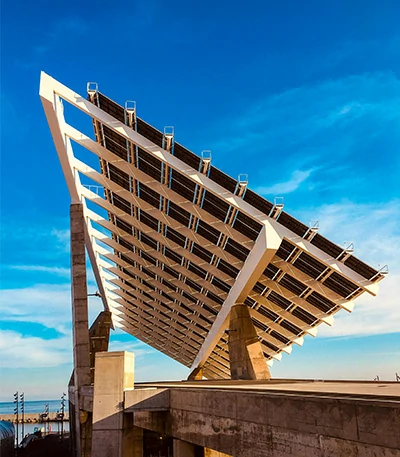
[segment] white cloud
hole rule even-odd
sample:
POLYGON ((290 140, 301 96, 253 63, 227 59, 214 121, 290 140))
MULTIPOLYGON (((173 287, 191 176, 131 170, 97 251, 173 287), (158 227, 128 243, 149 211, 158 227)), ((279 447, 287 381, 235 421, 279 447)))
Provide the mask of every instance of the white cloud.
MULTIPOLYGON (((36 213, 33 213, 21 220, 21 217, 8 219, 7 223, 3 223, 0 235, 3 244, 18 245, 20 249, 15 249, 8 255, 10 264, 36 265, 54 266, 65 265, 68 260, 69 248, 69 229, 65 229, 45 226, 36 213), (29 224, 26 221, 31 219, 40 221, 29 224)), ((65 226, 65 220, 61 220, 59 225, 65 226)))
POLYGON ((399 142, 399 130, 393 126, 398 124, 400 104, 400 80, 393 72, 357 74, 330 80, 323 80, 312 85, 305 85, 260 98, 250 109, 246 108, 229 119, 215 125, 214 141, 210 145, 221 165, 224 159, 232 174, 243 171, 244 165, 251 184, 264 194, 290 192, 302 178, 301 174, 292 176, 293 184, 287 187, 281 174, 286 170, 292 170, 294 163, 299 173, 304 172, 318 165, 318 170, 313 177, 313 190, 324 191, 323 196, 315 192, 309 195, 314 200, 320 197, 332 199, 326 191, 334 186, 344 188, 353 195, 361 191, 360 184, 374 186, 382 196, 385 185, 390 193, 397 184, 397 146, 399 142), (380 150, 385 150, 385 160, 376 160, 380 150), (279 182, 274 186, 269 184, 271 178, 279 182), (345 171, 337 169, 339 164, 345 171), (229 159, 236 156, 234 161, 229 159))
MULTIPOLYGON (((71 300, 70 284, 38 284, 27 288, 3 290, 0 303, 0 313, 2 317, 3 327, 7 328, 8 321, 40 324, 48 328, 55 329, 62 335, 58 338, 46 339, 40 338, 40 333, 36 336, 24 335, 22 324, 20 332, 5 330, 0 330, 0 365, 5 368, 13 368, 54 367, 68 363, 72 361, 71 300)), ((89 322, 93 322, 98 313, 103 309, 101 301, 95 297, 89 297, 89 322)))
POLYGON ((62 333, 67 333, 71 317, 71 298, 70 286, 67 284, 38 284, 31 287, 2 290, 2 295, 0 303, 0 310, 3 321, 12 320, 39 323, 49 328, 53 328, 62 333))
POLYGON ((400 250, 400 200, 392 200, 385 203, 372 203, 358 204, 348 200, 336 203, 294 211, 300 220, 319 220, 320 233, 338 244, 342 245, 349 242, 355 242, 355 255, 375 267, 379 265, 390 264, 391 268, 399 269, 397 254, 400 250))
POLYGON ((256 188, 255 191, 261 194, 266 195, 282 195, 290 193, 298 189, 303 182, 307 180, 313 171, 313 168, 308 170, 296 170, 293 172, 289 181, 278 183, 273 185, 269 187, 261 186, 256 188))
POLYGON ((400 308, 399 304, 400 290, 400 273, 392 273, 380 283, 380 291, 376 297, 365 294, 355 301, 355 307, 353 313, 340 312, 335 319, 333 327, 321 326, 319 335, 324 337, 351 336, 355 336, 391 333, 400 332, 400 308))
MULTIPOLYGON (((5 268, 27 272, 40 273, 44 273, 49 275, 53 275, 58 277, 62 277, 70 280, 71 276, 71 269, 62 267, 55 266, 41 265, 6 265, 2 267, 5 268)), ((88 287, 90 287, 90 292, 97 287, 95 277, 92 268, 88 264, 87 271, 87 277, 88 287)), ((36 274, 34 279, 39 279, 36 274)))
POLYGON ((71 273, 69 268, 55 267, 46 266, 40 265, 11 265, 9 268, 16 270, 27 271, 48 273, 68 278, 70 277, 71 273))
POLYGON ((70 230, 68 229, 55 229, 55 228, 51 231, 51 235, 58 241, 58 248, 63 251, 69 253, 70 247, 70 230))
MULTIPOLYGON (((40 324, 46 327, 55 329, 62 334, 69 335, 71 331, 71 289, 69 284, 37 284, 31 287, 16 289, 3 289, 0 304, 0 311, 3 321, 11 321, 32 322, 40 324)), ((89 297, 89 313, 90 321, 94 320, 98 313, 102 308, 101 300, 95 297, 89 297)))
POLYGON ((386 263, 389 267, 389 275, 380 282, 380 289, 376 298, 366 293, 356 300, 353 314, 342 311, 336 315, 334 325, 330 327, 324 325, 320 327, 320 335, 325 337, 371 335, 398 332, 400 331, 400 308, 399 304, 400 290, 400 268, 398 260, 400 249, 400 202, 396 200, 381 204, 356 204, 349 201, 332 205, 324 205, 318 208, 295 212, 301 220, 320 220, 321 234, 341 245, 351 242, 355 244, 355 255, 375 268, 382 268, 386 263))
POLYGON ((125 351, 134 353, 136 358, 142 357, 147 354, 155 352, 153 349, 141 341, 135 340, 134 341, 133 336, 131 341, 120 341, 116 339, 110 339, 109 351, 125 351))
POLYGON ((17 332, 0 330, 0 354, 1 352, 0 365, 3 368, 22 368, 45 367, 52 367, 67 363, 71 363, 72 359, 71 346, 70 338, 66 337, 46 340, 38 337, 25 337, 17 332))

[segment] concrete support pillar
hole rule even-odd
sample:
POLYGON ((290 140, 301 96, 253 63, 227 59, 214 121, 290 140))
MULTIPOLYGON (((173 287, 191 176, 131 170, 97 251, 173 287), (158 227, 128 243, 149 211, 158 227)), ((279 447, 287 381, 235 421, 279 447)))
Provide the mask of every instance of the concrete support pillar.
POLYGON ((187 442, 176 439, 174 439, 173 444, 173 456, 176 457, 196 457, 195 452, 195 445, 192 444, 187 442))
MULTIPOLYGON (((133 426, 132 425, 132 430, 133 436, 132 440, 133 444, 133 448, 132 452, 131 457, 143 457, 143 429, 139 427, 133 426)), ((133 413, 132 416, 132 422, 133 420, 133 413)))
POLYGON ((91 383, 94 384, 94 376, 95 354, 98 352, 104 352, 108 351, 110 330, 112 323, 112 317, 110 311, 101 311, 89 330, 90 344, 90 359, 91 379, 91 383))
MULTIPOLYGON (((123 444, 122 455, 125 457, 143 457, 143 428, 138 427, 134 425, 133 417, 133 413, 123 413, 123 420, 122 443, 123 444)), ((114 456, 114 454, 111 455, 114 456)))
POLYGON ((135 442, 141 439, 134 432, 132 414, 124 414, 124 391, 134 387, 134 354, 126 352, 98 352, 95 358, 95 373, 93 403, 93 422, 92 455, 98 457, 138 457, 134 453, 135 442))
POLYGON ((203 368, 201 367, 197 367, 189 374, 188 379, 189 380, 202 380, 203 376, 203 368))
POLYGON ((254 325, 251 319, 248 307, 244 304, 237 304, 232 307, 230 315, 229 335, 228 342, 231 373, 231 378, 235 380, 245 380, 270 379, 270 374, 254 325))
POLYGON ((75 441, 74 445, 75 449, 75 455, 78 457, 90 455, 90 446, 87 448, 87 427, 82 425, 87 417, 84 410, 83 401, 83 397, 81 393, 82 387, 91 385, 90 372, 90 348, 89 339, 88 316, 87 281, 86 272, 85 232, 83 212, 83 208, 82 204, 71 204, 70 209, 70 224, 71 264, 72 286, 72 315, 74 370, 74 376, 73 389, 75 393, 73 402, 75 405, 75 429, 74 433, 75 441))
POLYGON ((90 353, 89 336, 88 313, 87 281, 86 270, 85 236, 84 225, 83 208, 82 204, 71 204, 70 211, 71 249, 72 294, 73 333, 74 355, 74 366, 75 386, 79 386, 90 385, 90 353))

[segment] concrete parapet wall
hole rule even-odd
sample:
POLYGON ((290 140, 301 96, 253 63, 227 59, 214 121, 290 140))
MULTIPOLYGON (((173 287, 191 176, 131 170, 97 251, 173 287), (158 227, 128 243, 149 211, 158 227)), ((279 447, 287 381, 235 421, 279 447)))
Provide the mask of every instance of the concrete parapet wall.
POLYGON ((170 408, 170 389, 158 389, 153 388, 149 389, 136 389, 128 391, 125 391, 125 412, 152 411, 168 411, 170 408))
POLYGON ((191 443, 210 448, 238 457, 267 457, 302 456, 306 457, 355 456, 400 456, 400 405, 398 401, 358 398, 347 398, 339 396, 281 394, 268 392, 228 391, 205 389, 170 389, 169 399, 163 390, 153 389, 152 399, 142 398, 140 406, 141 412, 134 412, 134 423, 139 426, 171 435, 175 438, 191 443), (145 412, 147 400, 150 406, 157 404, 162 407, 162 397, 169 406, 169 412, 145 412))

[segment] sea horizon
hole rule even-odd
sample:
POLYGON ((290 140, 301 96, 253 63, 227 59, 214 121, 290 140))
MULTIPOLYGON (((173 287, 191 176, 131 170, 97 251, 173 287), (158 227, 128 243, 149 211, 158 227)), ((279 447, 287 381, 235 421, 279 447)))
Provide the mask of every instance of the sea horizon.
MULTIPOLYGON (((45 404, 49 406, 49 412, 56 412, 61 410, 61 399, 56 399, 54 400, 39 400, 25 401, 24 405, 24 409, 26 414, 39 413, 43 412, 45 408, 45 404)), ((0 401, 0 415, 13 414, 14 412, 15 405, 13 401, 0 401)), ((65 412, 69 411, 68 410, 68 402, 66 398, 65 405, 65 412)), ((19 404, 19 413, 21 416, 21 404, 19 404)))

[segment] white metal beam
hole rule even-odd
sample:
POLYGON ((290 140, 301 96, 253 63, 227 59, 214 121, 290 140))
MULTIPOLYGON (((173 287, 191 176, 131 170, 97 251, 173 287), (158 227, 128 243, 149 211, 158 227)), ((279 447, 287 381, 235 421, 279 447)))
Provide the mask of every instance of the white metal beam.
MULTIPOLYGON (((206 221, 216 229, 233 239, 244 245, 250 249, 255 243, 247 236, 221 221, 198 206, 189 201, 171 189, 165 184, 156 181, 151 177, 131 164, 120 158, 116 155, 69 125, 66 126, 69 137, 74 141, 99 157, 107 161, 117 168, 138 181, 150 187, 162 196, 171 201, 177 204, 194 216, 206 221)), ((157 211, 154 207, 150 207, 148 211, 157 211)))
MULTIPOLYGON (((156 231, 149 229, 147 233, 143 232, 152 238, 156 242, 160 243, 160 245, 170 248, 176 253, 190 261, 224 282, 230 286, 234 281, 232 277, 206 262, 202 259, 156 231)), ((98 215, 87 208, 87 214, 90 219, 111 232, 119 236, 122 236, 125 240, 146 252, 152 253, 153 251, 160 252, 143 243, 135 236, 126 232, 109 221, 98 215)), ((139 230, 144 225, 137 220, 135 227, 139 230)))
MULTIPOLYGON (((195 242, 206 249, 212 254, 217 256, 239 269, 243 266, 243 262, 220 247, 212 243, 208 240, 161 211, 156 209, 146 202, 138 197, 136 197, 139 202, 140 200, 140 209, 142 209, 155 218, 159 222, 164 224, 172 228, 190 240, 195 242)), ((82 194, 85 198, 90 201, 129 224, 133 226, 138 222, 138 219, 128 214, 97 194, 84 186, 82 194)), ((152 230, 147 226, 146 227, 144 233, 147 233, 152 230)))
MULTIPOLYGON (((214 285, 194 274, 192 276, 191 272, 184 267, 165 256, 161 252, 153 250, 151 254, 155 259, 172 268, 178 273, 182 274, 182 276, 192 279, 194 281, 200 286, 218 295, 223 295, 224 293, 214 285)), ((125 255, 132 260, 136 260, 136 254, 130 251, 115 241, 105 235, 101 232, 93 228, 93 237, 102 243, 125 255)), ((221 307, 218 303, 214 303, 213 307, 217 308, 221 307)))
POLYGON ((264 270, 272 259, 281 243, 281 238, 277 232, 270 223, 266 221, 256 241, 255 245, 246 260, 244 265, 228 295, 210 331, 205 340, 201 349, 192 365, 191 370, 203 365, 212 352, 228 325, 229 316, 231 308, 237 303, 241 303, 245 300, 264 270))
POLYGON ((67 184, 71 199, 71 203, 82 203, 85 220, 84 224, 85 230, 85 241, 86 247, 102 300, 105 309, 109 309, 103 283, 97 263, 97 259, 91 241, 92 234, 91 227, 86 218, 87 207, 81 196, 80 191, 81 185, 78 173, 76 173, 72 164, 74 157, 70 140, 65 134, 66 123, 64 118, 63 107, 61 100, 56 94, 53 87, 46 78, 41 77, 40 92, 40 96, 61 165, 67 184))
POLYGON ((205 188, 218 197, 225 201, 231 206, 242 211, 253 219, 262 223, 270 218, 249 204, 200 172, 192 168, 187 164, 152 142, 128 126, 111 116, 89 101, 45 73, 41 72, 41 84, 45 84, 51 87, 56 94, 69 103, 103 124, 137 146, 146 151, 172 168, 183 174, 195 183, 205 188))

